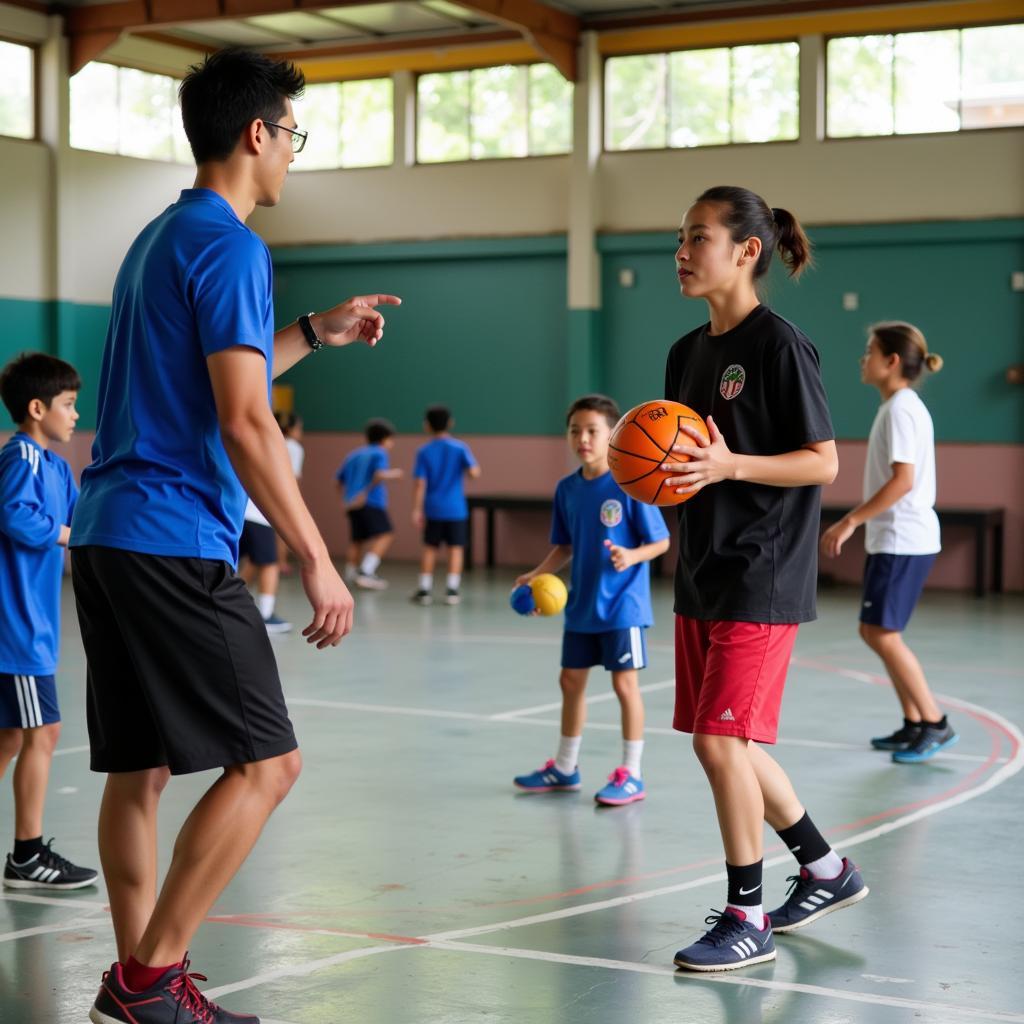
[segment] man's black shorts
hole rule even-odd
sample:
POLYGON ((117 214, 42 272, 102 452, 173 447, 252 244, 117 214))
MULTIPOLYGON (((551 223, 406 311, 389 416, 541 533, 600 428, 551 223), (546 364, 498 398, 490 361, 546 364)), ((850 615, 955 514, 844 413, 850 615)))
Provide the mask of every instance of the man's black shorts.
POLYGON ((277 563, 278 558, 276 534, 272 527, 246 520, 243 524, 239 545, 239 559, 246 557, 256 566, 272 565, 277 563))
POLYGON ((386 509, 368 506, 364 506, 357 509, 351 509, 347 512, 351 529, 351 541, 356 542, 361 542, 383 534, 391 533, 393 529, 392 523, 386 509))
POLYGON ((97 546, 72 548, 72 575, 80 625, 88 664, 87 714, 93 771, 126 772, 168 766, 174 775, 262 760, 287 753, 297 748, 266 627, 244 583, 226 562, 144 554, 97 546))
POLYGON ((454 520, 441 520, 427 519, 422 540, 426 546, 438 547, 445 543, 450 547, 466 547, 468 532, 468 520, 464 519, 454 520))

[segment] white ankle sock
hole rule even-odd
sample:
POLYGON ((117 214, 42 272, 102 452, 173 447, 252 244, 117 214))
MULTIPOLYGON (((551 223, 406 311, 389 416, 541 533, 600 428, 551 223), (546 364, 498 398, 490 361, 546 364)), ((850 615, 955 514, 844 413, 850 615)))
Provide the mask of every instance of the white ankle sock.
POLYGON ((363 558, 359 568, 360 574, 373 576, 381 562, 381 558, 377 555, 373 553, 367 553, 363 558))
POLYGON ((562 774, 572 774, 576 769, 578 762, 578 756, 582 740, 582 736, 570 737, 561 735, 559 743, 558 752, 555 759, 555 766, 562 774))
POLYGON ((819 859, 804 865, 812 877, 820 879, 834 879, 842 872, 843 868, 842 858, 834 850, 830 850, 826 855, 819 859))
POLYGON ((432 590, 433 580, 433 574, 421 573, 419 576, 419 589, 429 592, 432 590))
POLYGON ((262 618, 267 619, 273 614, 277 595, 260 593, 257 598, 257 606, 262 618))
POLYGON ((742 906, 727 904, 727 909, 738 911, 745 916, 745 920, 751 924, 760 931, 764 929, 765 925, 765 915, 763 909, 763 905, 751 906, 746 905, 742 906))
POLYGON ((458 590, 461 582, 461 573, 448 573, 446 583, 447 588, 453 590, 458 590))
POLYGON ((644 745, 644 740, 635 741, 623 740, 623 758, 622 763, 634 778, 641 779, 641 761, 644 745))

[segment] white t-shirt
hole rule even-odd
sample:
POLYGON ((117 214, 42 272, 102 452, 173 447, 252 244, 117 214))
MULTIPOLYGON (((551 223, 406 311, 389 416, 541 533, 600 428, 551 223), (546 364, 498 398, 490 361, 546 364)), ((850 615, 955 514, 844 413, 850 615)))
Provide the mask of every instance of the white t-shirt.
POLYGON ((869 438, 863 490, 864 500, 868 500, 892 477, 892 463, 909 463, 915 469, 912 489, 891 507, 866 522, 865 548, 868 554, 924 555, 937 553, 941 549, 939 522, 934 510, 936 487, 933 422, 927 408, 916 392, 904 387, 880 405, 869 438))
MULTIPOLYGON (((304 449, 301 443, 291 438, 286 438, 285 441, 295 478, 301 478, 304 459, 304 449)), ((271 525, 252 500, 248 499, 244 515, 245 521, 266 526, 271 525)))

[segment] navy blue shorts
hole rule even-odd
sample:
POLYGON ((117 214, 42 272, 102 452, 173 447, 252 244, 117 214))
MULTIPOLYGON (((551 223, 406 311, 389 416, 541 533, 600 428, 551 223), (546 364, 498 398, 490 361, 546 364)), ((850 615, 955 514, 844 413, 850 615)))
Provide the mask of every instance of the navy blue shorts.
POLYGON ((898 555, 881 553, 868 555, 866 559, 860 622, 901 633, 909 621, 922 591, 926 579, 935 559, 936 555, 898 555))
POLYGON ((361 542, 393 531, 392 523, 386 509, 368 506, 364 506, 360 508, 348 510, 352 542, 361 542))
POLYGON ((276 564, 277 560, 277 544, 275 532, 272 527, 262 524, 246 521, 243 525, 239 546, 239 558, 248 558, 254 566, 261 566, 276 564))
POLYGON ((59 722, 60 717, 54 676, 18 675, 0 674, 0 728, 26 729, 59 722))
POLYGON ((466 547, 468 532, 468 519, 451 520, 427 519, 422 540, 426 546, 439 547, 443 544, 453 547, 466 547))
POLYGON ((589 668, 599 664, 611 672, 644 669, 647 665, 645 631, 644 627, 631 627, 598 633, 564 632, 561 664, 563 668, 589 668))

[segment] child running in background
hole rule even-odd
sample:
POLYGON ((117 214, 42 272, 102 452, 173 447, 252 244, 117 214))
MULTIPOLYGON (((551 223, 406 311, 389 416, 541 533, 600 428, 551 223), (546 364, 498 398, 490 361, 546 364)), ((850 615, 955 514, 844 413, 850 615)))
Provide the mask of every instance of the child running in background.
POLYGON ((411 600, 426 606, 432 603, 433 574, 440 546, 445 543, 448 548, 448 564, 445 603, 453 606, 460 602, 460 587, 468 529, 468 507, 464 491, 464 477, 478 478, 482 472, 467 444, 452 437, 450 431, 454 423, 451 411, 446 406, 436 405, 426 409, 425 426, 434 438, 418 450, 414 469, 415 485, 412 519, 414 526, 423 530, 423 549, 418 587, 411 600))
POLYGON ((514 778, 514 785, 527 792, 578 791, 582 782, 577 764, 586 714, 585 692, 590 668, 599 664, 612 674, 612 683, 622 711, 623 759, 595 798, 599 804, 617 806, 645 799, 641 765, 643 747, 644 711, 637 673, 647 665, 644 630, 653 624, 650 590, 649 562, 669 549, 668 533, 660 509, 640 503, 623 492, 612 478, 607 458, 611 432, 621 416, 615 403, 604 395, 588 395, 575 400, 567 414, 567 441, 581 468, 560 481, 556 488, 551 534, 552 550, 535 569, 517 578, 517 585, 529 583, 537 574, 557 572, 572 560, 571 587, 565 615, 560 682, 562 693, 561 735, 556 756, 537 771, 514 778))
POLYGON ((0 450, 0 778, 14 757, 18 758, 13 777, 15 816, 14 850, 7 856, 3 876, 4 888, 67 890, 93 885, 98 871, 73 865, 42 840, 42 820, 51 762, 61 728, 55 680, 60 634, 60 605, 65 549, 70 533, 69 526, 78 492, 68 463, 50 450, 51 444, 69 442, 78 419, 75 403, 82 381, 70 364, 43 353, 27 353, 11 361, 0 375, 0 395, 18 430, 0 450))
MULTIPOLYGON (((285 443, 296 479, 301 481, 304 464, 305 454, 302 442, 303 434, 303 422, 300 416, 293 412, 279 412, 274 415, 285 437, 285 443)), ((289 561, 289 551, 282 538, 277 537, 277 545, 279 572, 283 575, 290 575, 293 571, 289 561)))
POLYGON ((890 751, 896 763, 922 763, 959 740, 934 699, 920 663, 902 637, 940 547, 940 527, 934 508, 936 493, 934 433, 931 415, 913 387, 925 368, 933 373, 942 368, 942 357, 928 351, 926 340, 917 328, 901 321, 873 325, 861 364, 861 381, 877 389, 882 400, 870 433, 864 477, 863 502, 825 531, 820 542, 823 555, 834 558, 860 525, 865 525, 866 560, 859 631, 863 640, 882 660, 903 710, 904 724, 891 734, 870 740, 875 749, 890 751))
POLYGON ((388 420, 372 418, 365 427, 366 444, 350 453, 343 462, 336 475, 350 524, 351 538, 346 554, 345 580, 365 589, 383 590, 389 585, 376 571, 393 540, 393 527, 387 509, 387 482, 401 477, 402 469, 390 467, 389 452, 394 446, 395 428, 388 420))

